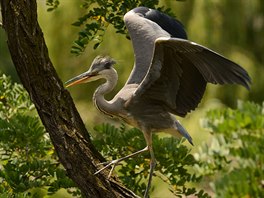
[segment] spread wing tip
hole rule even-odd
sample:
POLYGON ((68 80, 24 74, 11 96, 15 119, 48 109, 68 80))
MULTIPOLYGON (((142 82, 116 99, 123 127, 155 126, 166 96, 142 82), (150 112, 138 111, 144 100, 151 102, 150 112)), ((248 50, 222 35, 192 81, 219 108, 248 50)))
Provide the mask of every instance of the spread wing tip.
POLYGON ((234 83, 241 85, 247 89, 248 90, 250 90, 250 85, 251 87, 252 82, 251 78, 246 70, 240 66, 240 70, 238 74, 237 75, 236 73, 237 79, 234 83))

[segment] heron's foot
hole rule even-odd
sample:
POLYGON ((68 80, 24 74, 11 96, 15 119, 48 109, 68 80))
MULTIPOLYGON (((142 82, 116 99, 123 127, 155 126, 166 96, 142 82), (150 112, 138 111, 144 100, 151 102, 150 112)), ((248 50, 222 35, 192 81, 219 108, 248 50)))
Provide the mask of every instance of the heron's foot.
POLYGON ((113 160, 109 162, 104 162, 97 165, 105 165, 104 167, 94 173, 95 175, 99 173, 107 168, 111 166, 111 169, 108 175, 108 177, 109 179, 115 167, 119 164, 120 164, 120 162, 124 160, 135 156, 141 153, 149 150, 149 147, 148 146, 143 149, 131 154, 126 156, 119 159, 113 160))
POLYGON ((104 165, 105 165, 104 167, 94 173, 95 176, 97 174, 109 167, 111 167, 111 169, 108 175, 108 178, 110 178, 112 174, 113 171, 117 165, 119 165, 122 160, 121 159, 123 158, 119 159, 113 160, 109 162, 104 162, 97 164, 97 166, 104 165))

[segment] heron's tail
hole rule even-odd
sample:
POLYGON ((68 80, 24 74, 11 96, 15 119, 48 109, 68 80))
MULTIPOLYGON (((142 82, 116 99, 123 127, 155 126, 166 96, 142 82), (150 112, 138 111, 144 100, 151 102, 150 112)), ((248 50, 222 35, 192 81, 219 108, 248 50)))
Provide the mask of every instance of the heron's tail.
POLYGON ((180 123, 180 122, 176 120, 175 122, 178 132, 189 141, 190 144, 193 145, 192 138, 186 130, 180 123))

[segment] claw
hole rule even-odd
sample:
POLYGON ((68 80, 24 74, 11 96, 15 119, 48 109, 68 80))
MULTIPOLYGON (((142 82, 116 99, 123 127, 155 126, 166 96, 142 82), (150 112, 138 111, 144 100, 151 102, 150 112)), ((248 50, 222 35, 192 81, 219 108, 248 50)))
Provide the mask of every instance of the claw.
MULTIPOLYGON (((110 162, 104 162, 97 165, 97 166, 100 165, 108 164, 102 168, 94 173, 94 175, 98 174, 99 173, 107 168, 112 165, 118 163, 118 161, 116 160, 114 160, 110 162)), ((112 171, 111 169, 110 174, 112 171)), ((110 177, 109 175, 108 178, 110 177)), ((115 167, 114 165, 113 167, 115 167)))

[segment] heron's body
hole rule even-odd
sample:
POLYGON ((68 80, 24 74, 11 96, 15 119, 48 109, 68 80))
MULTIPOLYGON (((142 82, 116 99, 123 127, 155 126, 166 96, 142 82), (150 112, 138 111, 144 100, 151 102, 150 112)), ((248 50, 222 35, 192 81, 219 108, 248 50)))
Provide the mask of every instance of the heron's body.
MULTIPOLYGON (((133 97, 133 93, 138 89, 139 84, 126 84, 116 95, 111 101, 105 101, 104 94, 110 93, 115 86, 117 82, 118 78, 115 70, 113 70, 103 77, 106 79, 106 82, 97 89, 94 94, 94 104, 97 108, 100 111, 107 115, 116 117, 121 119, 133 126, 143 130, 147 130, 151 132, 166 132, 178 137, 181 137, 177 129, 177 125, 178 121, 164 108, 158 104, 156 105, 149 102, 151 101, 146 98, 142 100, 130 102, 131 98, 133 97)), ((191 139, 189 136, 189 140, 191 143, 191 139)))
POLYGON ((142 130, 148 147, 121 159, 113 161, 105 167, 115 165, 122 160, 140 153, 149 149, 151 155, 150 174, 148 185, 146 190, 145 197, 147 196, 151 181, 152 174, 155 166, 155 159, 152 144, 152 133, 157 132, 166 132, 176 136, 184 136, 192 145, 192 139, 188 133, 175 118, 173 114, 184 117, 188 113, 196 108, 200 102, 204 93, 207 82, 215 84, 239 84, 249 89, 250 78, 247 73, 242 67, 207 48, 187 40, 187 36, 180 22, 166 15, 155 10, 143 7, 139 7, 132 10, 123 17, 132 41, 135 57, 134 67, 125 85, 116 95, 113 99, 109 101, 105 100, 104 95, 112 91, 117 82, 118 76, 115 70, 112 66, 115 62, 110 57, 97 57, 88 71, 68 81, 68 86, 80 83, 89 82, 101 78, 105 78, 106 82, 97 88, 93 97, 95 105, 99 110, 108 115, 118 117, 130 124, 142 130))

